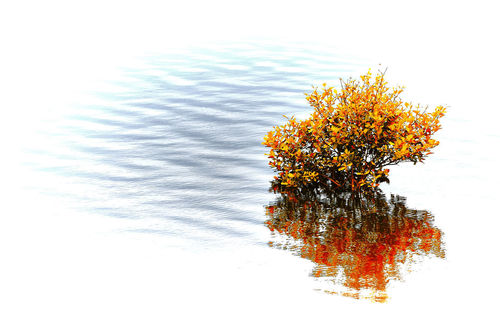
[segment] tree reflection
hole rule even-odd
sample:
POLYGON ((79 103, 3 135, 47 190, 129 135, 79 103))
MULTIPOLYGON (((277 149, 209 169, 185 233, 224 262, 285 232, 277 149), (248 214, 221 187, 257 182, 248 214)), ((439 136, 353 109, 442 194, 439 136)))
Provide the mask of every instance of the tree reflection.
POLYGON ((416 261, 419 256, 432 256, 444 258, 444 249, 442 241, 442 232, 432 224, 433 216, 426 211, 407 209, 404 197, 391 195, 389 199, 379 190, 363 195, 346 193, 338 194, 319 194, 309 189, 298 194, 281 194, 274 203, 266 207, 267 218, 266 224, 273 233, 273 241, 269 244, 276 248, 292 250, 299 255, 314 262, 313 276, 333 280, 334 290, 326 291, 356 298, 370 298, 381 303, 387 299, 386 289, 390 280, 400 279, 403 268, 416 261))

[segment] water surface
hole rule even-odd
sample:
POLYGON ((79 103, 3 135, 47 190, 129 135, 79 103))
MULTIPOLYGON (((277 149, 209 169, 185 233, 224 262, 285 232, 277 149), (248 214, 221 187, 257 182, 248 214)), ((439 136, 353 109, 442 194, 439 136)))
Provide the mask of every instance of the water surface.
POLYGON ((385 186, 387 205, 364 217, 323 209, 321 205, 307 213, 285 205, 279 210, 269 210, 280 198, 268 192, 272 171, 268 168, 261 139, 275 125, 284 122, 283 114, 304 117, 310 112, 303 93, 324 82, 338 86, 338 78, 354 76, 368 69, 368 63, 326 47, 262 42, 229 43, 192 46, 138 57, 99 77, 99 82, 58 106, 50 106, 50 99, 25 104, 36 113, 12 117, 10 130, 18 134, 17 139, 10 138, 4 189, 11 209, 5 210, 3 237, 14 237, 6 245, 10 253, 3 266, 13 268, 4 274, 11 300, 21 300, 24 292, 42 304, 71 310, 112 309, 160 310, 171 307, 180 311, 213 306, 225 311, 240 305, 248 309, 341 306, 355 304, 357 308, 376 308, 369 300, 356 300, 350 297, 387 301, 396 310, 418 296, 412 307, 427 307, 452 299, 469 303, 492 290, 488 285, 478 289, 480 277, 492 272, 489 241, 493 222, 486 212, 493 208, 492 177, 481 174, 493 164, 493 155, 485 153, 478 159, 473 151, 499 140, 498 132, 485 132, 483 126, 459 106, 451 108, 440 137, 442 144, 424 166, 402 166, 391 170, 391 186, 385 186), (406 196, 406 202, 389 194, 406 196), (373 289, 376 296, 362 294, 373 289), (408 270, 408 258, 415 258, 408 270), (445 245, 447 260, 443 260, 445 245))

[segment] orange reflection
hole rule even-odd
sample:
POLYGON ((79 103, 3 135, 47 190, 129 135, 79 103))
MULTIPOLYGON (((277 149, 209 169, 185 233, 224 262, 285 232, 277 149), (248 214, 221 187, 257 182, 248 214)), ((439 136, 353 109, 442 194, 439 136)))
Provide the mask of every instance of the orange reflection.
POLYGON ((379 189, 372 193, 360 195, 340 194, 299 196, 288 194, 281 194, 274 204, 266 207, 267 219, 266 224, 273 233, 273 241, 269 244, 276 248, 292 250, 302 257, 311 260, 316 264, 311 275, 333 280, 336 289, 326 291, 356 298, 368 298, 383 303, 387 298, 386 290, 390 279, 400 279, 402 267, 415 262, 418 256, 433 256, 444 258, 444 250, 441 231, 432 225, 433 216, 429 212, 410 209, 405 206, 405 197, 391 195, 389 201, 379 189))

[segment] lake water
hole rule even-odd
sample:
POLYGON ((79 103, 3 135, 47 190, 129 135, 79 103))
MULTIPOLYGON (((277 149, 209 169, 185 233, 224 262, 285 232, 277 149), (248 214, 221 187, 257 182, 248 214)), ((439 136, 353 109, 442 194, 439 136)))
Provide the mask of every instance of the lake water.
POLYGON ((331 309, 401 309, 418 310, 454 306, 475 307, 495 301, 497 276, 496 239, 498 168, 492 147, 500 143, 498 130, 477 118, 488 117, 469 113, 465 105, 451 103, 439 137, 441 144, 423 165, 404 165, 391 169, 391 184, 382 187, 389 200, 391 193, 406 197, 404 213, 395 213, 393 208, 365 220, 319 212, 318 216, 304 216, 286 209, 269 211, 278 198, 268 191, 273 172, 268 166, 261 138, 275 125, 285 122, 282 114, 304 117, 310 112, 303 94, 323 82, 338 86, 338 79, 360 74, 373 64, 329 48, 267 42, 235 42, 228 44, 202 44, 142 56, 120 63, 111 71, 97 71, 96 83, 55 104, 46 96, 38 100, 36 95, 4 117, 3 201, 1 226, 3 251, 1 292, 11 311, 31 309, 81 311, 97 310, 174 311, 212 310, 331 309), (360 282, 359 274, 372 274, 378 283, 360 282), (399 261, 388 263, 381 249, 390 250, 399 261), (343 237, 357 240, 346 249, 343 237), (350 227, 332 228, 328 226, 348 222, 350 227))

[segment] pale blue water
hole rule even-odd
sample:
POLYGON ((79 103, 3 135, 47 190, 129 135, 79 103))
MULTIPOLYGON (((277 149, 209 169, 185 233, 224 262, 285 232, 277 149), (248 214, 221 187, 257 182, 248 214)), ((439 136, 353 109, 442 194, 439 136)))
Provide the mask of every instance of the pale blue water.
POLYGON ((304 103, 304 92, 310 92, 313 82, 334 81, 356 69, 359 64, 357 60, 342 60, 333 52, 317 51, 296 46, 286 46, 243 43, 224 46, 195 47, 187 51, 145 56, 139 59, 139 65, 122 64, 118 79, 109 82, 116 90, 90 90, 91 97, 75 100, 76 104, 60 119, 51 124, 49 129, 40 129, 41 140, 49 140, 54 143, 53 147, 28 148, 27 153, 43 157, 29 157, 24 164, 36 171, 55 176, 60 184, 72 184, 72 191, 59 190, 52 185, 41 187, 40 191, 67 199, 72 208, 139 221, 128 230, 193 239, 199 246, 231 240, 265 243, 254 236, 263 225, 263 207, 270 197, 267 193, 270 172, 264 154, 266 150, 261 144, 264 135, 275 125, 284 121, 283 114, 307 112, 309 108, 304 103), (92 192, 83 194, 77 184, 84 189, 91 186, 92 192), (144 224, 143 219, 152 220, 144 224))
MULTIPOLYGON (((32 127, 19 121, 15 125, 25 134, 16 141, 7 182, 17 193, 11 192, 12 219, 4 218, 6 235, 17 238, 7 245, 10 256, 4 268, 10 267, 8 292, 15 301, 25 290, 47 304, 59 302, 58 292, 67 299, 69 307, 86 292, 89 300, 83 307, 94 309, 92 302, 104 302, 107 308, 121 306, 143 308, 146 301, 156 309, 174 306, 178 309, 205 306, 227 309, 250 299, 252 309, 261 308, 259 302, 276 307, 308 307, 311 300, 319 307, 357 304, 361 307, 368 303, 326 294, 310 275, 312 263, 285 251, 278 251, 267 246, 271 236, 265 225, 265 206, 275 197, 267 191, 273 172, 268 168, 262 138, 273 126, 284 122, 283 114, 304 117, 310 112, 303 95, 324 82, 338 86, 338 78, 347 78, 366 71, 370 64, 326 47, 260 42, 241 42, 196 46, 137 57, 133 63, 122 63, 112 75, 100 74, 98 78, 106 83, 85 89, 84 95, 69 99, 63 110, 53 108, 33 119, 38 122, 32 127), (281 303, 274 296, 290 296, 281 303), (111 292, 107 300, 99 296, 107 291, 111 292)), ((477 285, 480 277, 491 273, 491 247, 486 238, 492 235, 495 221, 486 214, 495 208, 493 190, 496 164, 493 152, 475 153, 485 146, 499 143, 498 132, 489 130, 462 107, 451 105, 440 139, 442 144, 424 165, 399 167, 391 170, 391 185, 383 187, 388 192, 408 196, 408 207, 433 212, 436 224, 444 233, 448 260, 423 261, 408 278, 408 284, 396 284, 389 293, 394 309, 404 307, 416 291, 425 299, 417 304, 462 298, 473 288, 474 298, 491 287, 477 285), (440 294, 436 289, 448 289, 440 294)))

